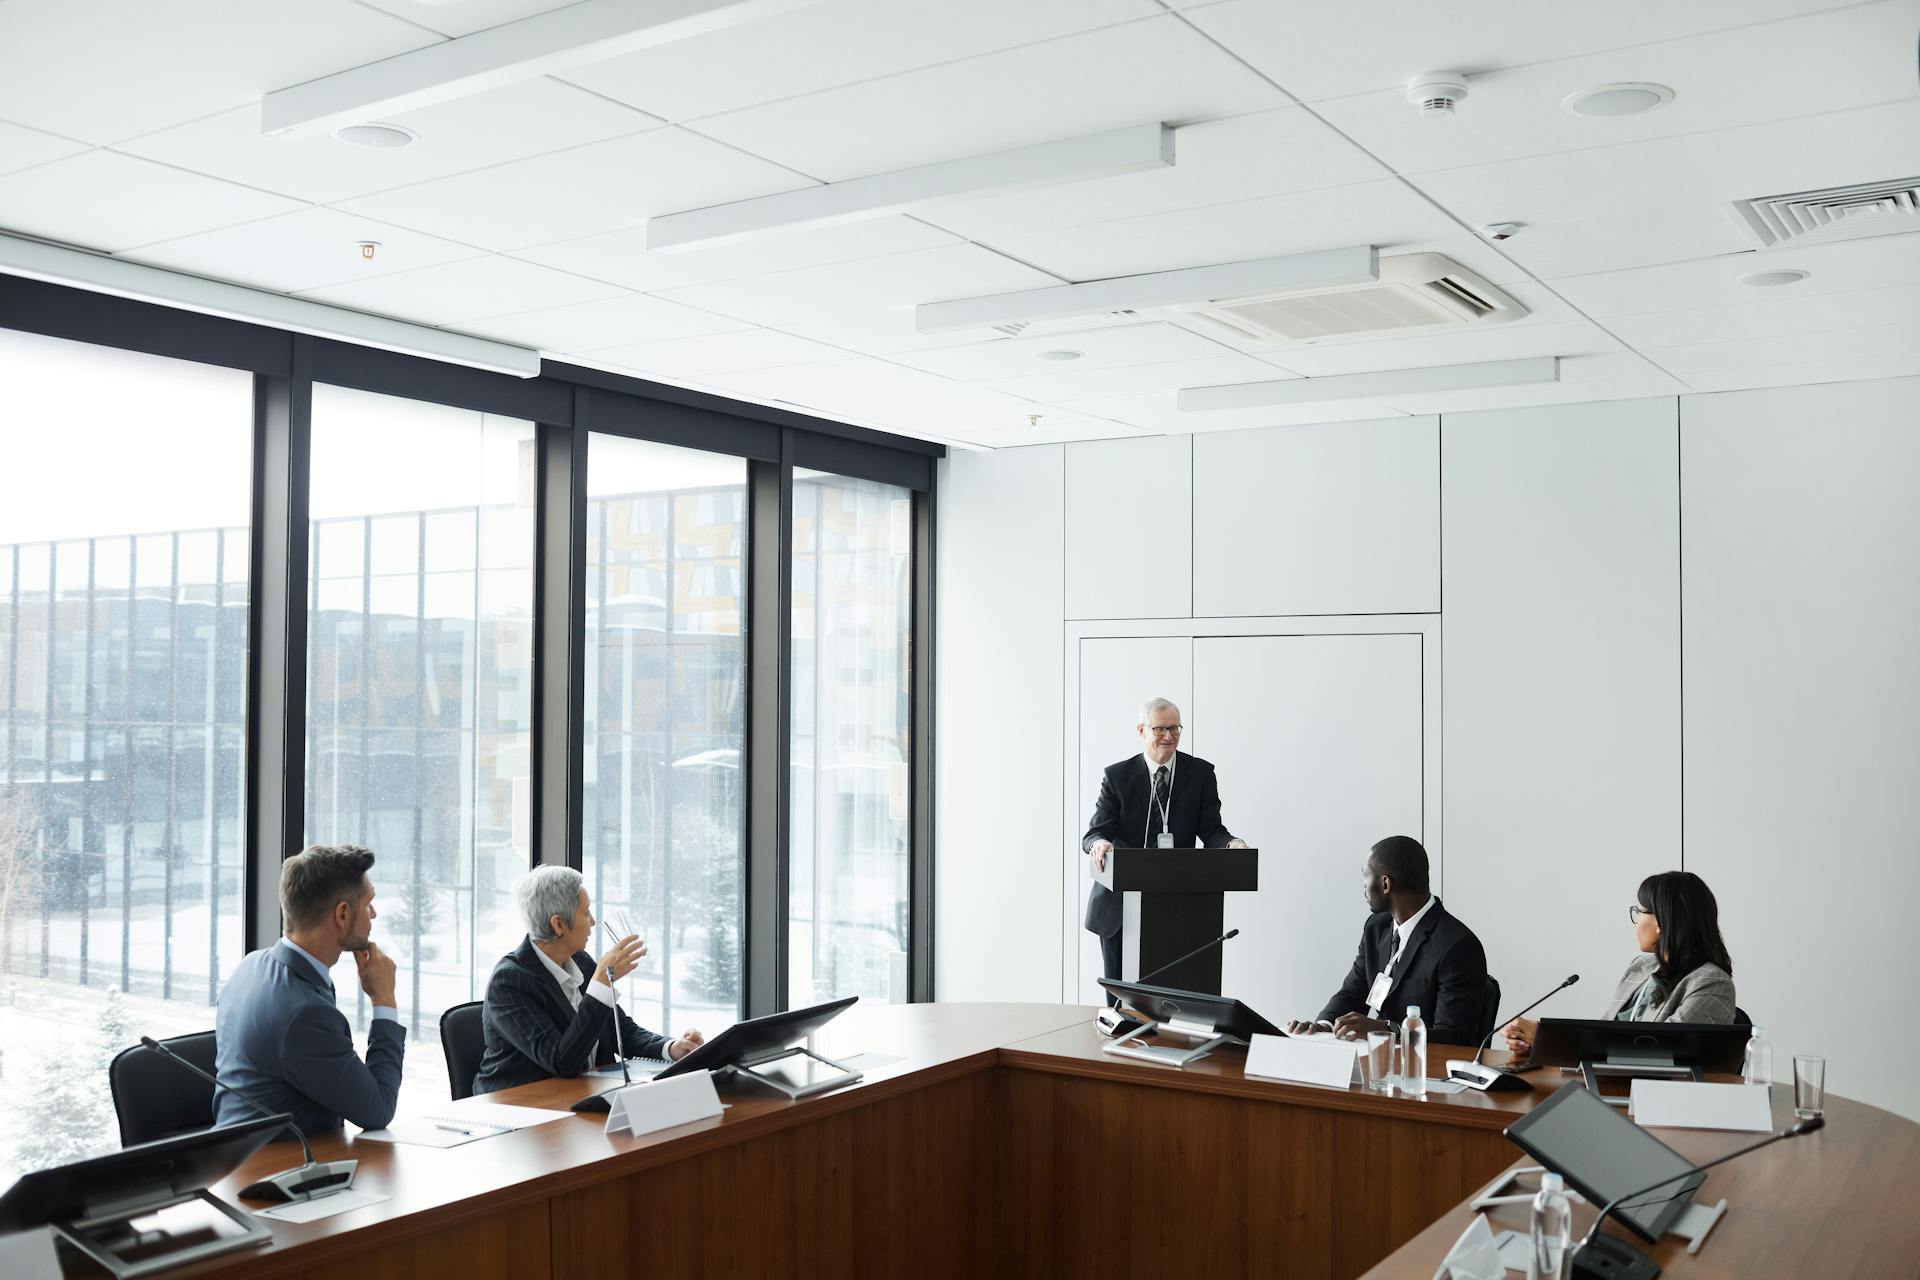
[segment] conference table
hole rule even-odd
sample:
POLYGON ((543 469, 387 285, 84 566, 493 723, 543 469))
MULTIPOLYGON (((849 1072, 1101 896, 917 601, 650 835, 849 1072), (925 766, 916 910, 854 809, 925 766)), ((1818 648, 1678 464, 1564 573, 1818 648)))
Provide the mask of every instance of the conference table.
MULTIPOLYGON (((388 1198, 311 1224, 270 1223, 271 1244, 176 1270, 178 1277, 563 1280, 579 1277, 809 1277, 1142 1276, 1429 1277, 1471 1215, 1465 1203, 1520 1156, 1500 1131, 1564 1082, 1557 1070, 1534 1073, 1531 1092, 1397 1097, 1248 1078, 1245 1050, 1228 1047, 1181 1070, 1102 1053, 1091 1007, 1026 1004, 862 1005, 825 1027, 812 1046, 828 1056, 863 1055, 861 1082, 794 1102, 754 1081, 722 1081, 723 1116, 647 1135, 605 1134, 603 1116, 572 1116, 446 1150, 333 1136, 314 1142, 316 1157, 359 1159, 358 1185, 388 1198)), ((1920 1267, 1920 1216, 1907 1210, 1905 1179, 1920 1169, 1920 1125, 1867 1105, 1831 1098, 1826 1129, 1712 1171, 1697 1198, 1731 1205, 1697 1257, 1669 1238, 1653 1251, 1672 1277, 1913 1276, 1920 1267)), ((488 1100, 561 1109, 606 1081, 567 1078, 491 1094, 488 1100)), ((296 1143, 268 1146, 216 1190, 231 1201, 241 1185, 299 1160, 296 1143)), ((1661 1137, 1696 1159, 1733 1149, 1754 1135, 1663 1130, 1661 1137)), ((1524 1208, 1496 1213, 1493 1226, 1525 1229, 1524 1208)), ((1776 1086, 1775 1120, 1790 1116, 1790 1099, 1776 1086)), ((1461 1051, 1434 1045, 1431 1070, 1461 1051)))

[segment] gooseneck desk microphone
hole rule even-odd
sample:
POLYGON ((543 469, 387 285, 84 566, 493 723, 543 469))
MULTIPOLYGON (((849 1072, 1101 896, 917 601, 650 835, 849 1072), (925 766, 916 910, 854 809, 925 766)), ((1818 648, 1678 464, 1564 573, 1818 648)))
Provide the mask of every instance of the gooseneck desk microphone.
POLYGON ((218 1088, 223 1088, 267 1117, 282 1120, 300 1141, 305 1160, 302 1166, 267 1176, 239 1191, 240 1198, 278 1202, 304 1201, 347 1189, 352 1185, 357 1168, 357 1160, 321 1162, 315 1160, 305 1134, 287 1113, 274 1111, 240 1090, 221 1085, 216 1078, 151 1037, 142 1035, 140 1042, 143 1046, 168 1058, 218 1088))
POLYGON ((1481 1064, 1481 1060, 1494 1034, 1504 1025, 1538 1007, 1554 995, 1579 981, 1579 975, 1575 973, 1511 1018, 1497 1021, 1484 1038, 1472 1060, 1447 1060, 1449 1079, 1480 1091, 1516 1091, 1531 1088, 1526 1082, 1510 1071, 1481 1064))

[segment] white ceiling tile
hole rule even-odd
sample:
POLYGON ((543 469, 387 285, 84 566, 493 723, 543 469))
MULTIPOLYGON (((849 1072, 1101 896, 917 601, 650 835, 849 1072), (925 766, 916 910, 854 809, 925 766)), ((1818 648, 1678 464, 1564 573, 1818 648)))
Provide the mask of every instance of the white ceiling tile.
POLYGON ((573 240, 518 250, 512 255, 649 292, 696 284, 749 277, 961 243, 957 237, 909 217, 891 216, 862 222, 797 228, 737 242, 708 245, 672 252, 648 251, 644 226, 573 240))
POLYGON ((1226 203, 1269 195, 1356 183, 1387 176, 1386 168, 1303 108, 1286 107, 1181 127, 1175 134, 1176 164, 1131 174, 999 194, 934 201, 916 208, 916 215, 975 239, 991 239, 1004 231, 1077 225, 1226 203))
POLYGON ((1695 374, 1785 364, 1817 365, 1821 362, 1898 363, 1902 372, 1920 370, 1920 322, 1910 320, 1899 324, 1648 349, 1645 356, 1675 375, 1689 379, 1695 374))
POLYGON ((1624 341, 1640 348, 1665 347, 1728 340, 1751 339, 1902 323, 1920 314, 1920 286, 1907 285, 1866 291, 1795 296, 1792 288, 1778 291, 1786 296, 1772 298, 1762 289, 1746 289, 1759 297, 1739 303, 1662 313, 1612 317, 1607 326, 1624 341))
POLYGON ((1028 447, 1087 441, 1146 437, 1154 433, 1129 425, 1083 415, 1050 410, 1043 413, 1037 422, 1016 428, 999 430, 969 429, 955 432, 950 438, 957 442, 993 449, 1028 447))
POLYGON ((829 182, 1155 121, 1179 124, 1255 112, 1286 103, 1284 96, 1171 14, 711 117, 700 122, 699 131, 829 182))
POLYGON ((988 430, 1009 430, 1027 426, 1029 415, 1049 413, 1049 407, 874 359, 857 359, 711 376, 705 379, 709 384, 758 398, 776 400, 827 414, 895 424, 910 430, 943 435, 988 430))
POLYGON ((966 339, 951 334, 921 335, 915 327, 914 310, 919 303, 1058 284, 1056 278, 979 247, 966 244, 828 265, 746 279, 697 285, 662 292, 663 297, 854 350, 879 354, 953 345, 966 339))
POLYGON ((1596 317, 1639 315, 1724 306, 1787 302, 1825 294, 1846 293, 1903 285, 1920 285, 1920 235, 1911 234, 1742 253, 1701 260, 1551 279, 1550 285, 1583 313, 1596 317), (1740 277, 1756 272, 1790 268, 1808 271, 1809 277, 1793 285, 1768 288, 1739 284, 1740 277))
POLYGON ((1320 250, 1358 244, 1374 244, 1387 248, 1400 243, 1459 237, 1459 225, 1395 179, 1071 227, 1007 230, 984 243, 1075 282, 1320 250))
POLYGON ((464 35, 573 4, 578 0, 458 0, 452 3, 447 0, 362 0, 366 4, 449 36, 464 35))
POLYGON ((1909 339, 1905 350, 1878 351, 1865 355, 1842 355, 1810 360, 1794 360, 1772 364, 1744 365, 1736 368, 1692 373, 1685 380, 1697 392, 1718 392, 1757 388, 1902 377, 1920 374, 1920 348, 1909 339))
POLYGON ((137 3, 110 3, 106 0, 8 0, 0 5, 0 118, 93 142, 110 143, 259 100, 266 93, 438 42, 434 33, 347 0, 143 0, 137 3))
POLYGON ((1041 361, 1039 353, 1066 349, 1081 353, 1070 367, 1077 370, 1211 358, 1228 354, 1225 348, 1195 333, 1164 323, 1148 323, 1092 329, 1082 332, 1023 338, 1007 338, 900 355, 895 362, 962 381, 982 381, 1067 371, 1067 364, 1041 361))
POLYGON ((1407 101, 1402 87, 1317 104, 1314 110, 1400 173, 1415 173, 1734 127, 1896 101, 1913 93, 1915 5, 1908 0, 1881 3, 1472 76, 1469 95, 1452 120, 1425 120, 1407 101), (1662 84, 1677 91, 1672 103, 1632 117, 1594 118, 1575 115, 1559 105, 1570 93, 1602 85, 1629 81, 1662 84), (1790 81, 1754 72, 1761 67, 1793 67, 1790 81), (1823 51, 1817 59, 1802 56, 1809 48, 1823 51))
POLYGON ((205 173, 318 202, 332 202, 657 127, 659 120, 555 80, 536 78, 493 91, 382 119, 414 130, 419 140, 404 148, 368 148, 341 142, 330 134, 268 137, 259 132, 259 107, 249 105, 122 144, 118 149, 205 173))
POLYGON ((1412 414, 1452 413, 1527 405, 1574 403, 1680 394, 1689 388, 1633 352, 1617 352, 1572 357, 1561 362, 1558 383, 1484 388, 1389 397, 1392 406, 1412 414))
POLYGON ((124 255, 138 262, 288 293, 376 277, 481 255, 481 250, 331 209, 311 208, 145 246, 124 255), (366 259, 358 245, 365 240, 379 243, 372 258, 366 259))
POLYGON ((590 354, 596 362, 632 369, 649 375, 699 379, 722 374, 848 359, 850 352, 772 329, 755 327, 695 337, 594 350, 590 354))
POLYGON ((96 150, 0 177, 0 227, 94 249, 116 251, 300 208, 297 201, 106 151, 96 150))
POLYGON ((1911 175, 1914 163, 1913 137, 1920 136, 1920 99, 1825 115, 1422 174, 1410 180, 1469 226, 1509 220, 1526 224, 1522 233, 1501 245, 1502 251, 1540 276, 1555 276, 1673 261, 1675 247, 1723 252, 1746 247, 1721 207, 1744 198, 1911 175), (1587 223, 1570 238, 1546 234, 1555 224, 1587 223), (1592 257, 1586 262, 1571 260, 1583 243, 1592 257))
POLYGON ((1096 398, 1130 396, 1189 387, 1280 380, 1293 376, 1280 369, 1244 355, 1224 355, 1207 359, 1077 370, 1072 366, 1062 366, 1067 372, 998 379, 986 383, 990 388, 1051 405, 1096 398))
POLYGON ((750 327, 744 322, 653 297, 635 294, 496 317, 462 326, 471 333, 558 353, 568 353, 726 332, 750 327))
POLYGON ((432 324, 445 325, 622 295, 622 289, 509 258, 484 256, 356 283, 332 286, 306 292, 303 297, 432 324))
POLYGON ((9 173, 89 150, 88 144, 0 121, 0 174, 9 173))
POLYGON ((976 0, 914 0, 910 14, 902 11, 898 0, 839 0, 807 7, 564 73, 566 79, 671 120, 682 121, 865 81, 1161 13, 1156 0, 976 0))
POLYGON ((1572 320, 1534 324, 1521 322, 1464 329, 1450 333, 1331 346, 1314 345, 1262 352, 1259 358, 1304 377, 1317 377, 1555 355, 1583 355, 1620 350, 1621 344, 1589 320, 1572 320))
POLYGON ((1174 390, 1136 395, 1092 398, 1065 403, 1066 409, 1123 422, 1161 434, 1184 434, 1206 430, 1235 430, 1403 416, 1390 406, 1375 402, 1279 406, 1202 412, 1182 412, 1177 409, 1174 390))
POLYGON ((1385 3, 1277 4, 1270 0, 1229 0, 1192 10, 1190 20, 1305 102, 1405 84, 1413 74, 1444 68, 1476 73, 1659 41, 1845 5, 1852 0, 1615 0, 1602 4, 1517 4, 1507 0, 1459 0, 1441 5, 1411 6, 1385 3))
POLYGON ((774 165, 671 126, 344 201, 343 208, 467 242, 504 250, 593 235, 635 225, 645 217, 797 189, 814 184, 774 165))

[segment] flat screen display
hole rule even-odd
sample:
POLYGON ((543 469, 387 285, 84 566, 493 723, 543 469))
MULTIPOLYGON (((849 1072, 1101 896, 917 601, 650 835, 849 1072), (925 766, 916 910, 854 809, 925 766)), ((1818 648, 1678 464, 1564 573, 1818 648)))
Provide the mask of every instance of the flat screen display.
MULTIPOLYGON (((1507 1136, 1550 1170, 1557 1171, 1597 1208, 1612 1200, 1692 1168, 1692 1163, 1576 1082, 1569 1082, 1545 1102, 1507 1129, 1507 1136)), ((1614 1215, 1648 1242, 1656 1242, 1707 1176, 1697 1171, 1615 1209, 1614 1215)))

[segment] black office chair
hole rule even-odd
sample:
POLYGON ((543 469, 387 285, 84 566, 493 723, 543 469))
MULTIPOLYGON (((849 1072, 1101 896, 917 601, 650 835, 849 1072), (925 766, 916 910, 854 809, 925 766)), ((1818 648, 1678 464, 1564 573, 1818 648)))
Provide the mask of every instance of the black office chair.
MULTIPOLYGON (((161 1054, 138 1044, 119 1052, 109 1065, 109 1085, 124 1148, 159 1139, 208 1128, 214 1124, 213 1097, 215 1087, 161 1054)), ((215 1032, 211 1031, 173 1037, 162 1041, 171 1051, 211 1074, 215 1069, 215 1032)))
POLYGON ((1736 1005, 1733 1017, 1733 1025, 1750 1027, 1753 1025, 1753 1021, 1748 1013, 1736 1005))
POLYGON ((1486 980, 1481 1019, 1479 1043, 1483 1043, 1493 1034, 1498 1016, 1501 993, 1501 986, 1490 974, 1486 980))
POLYGON ((448 1071, 452 1099, 459 1100, 472 1096, 475 1076, 479 1068, 484 1051, 484 1042, 481 1001, 474 1001, 452 1007, 444 1012, 439 1022, 439 1032, 448 1071))

